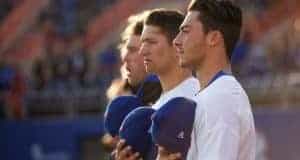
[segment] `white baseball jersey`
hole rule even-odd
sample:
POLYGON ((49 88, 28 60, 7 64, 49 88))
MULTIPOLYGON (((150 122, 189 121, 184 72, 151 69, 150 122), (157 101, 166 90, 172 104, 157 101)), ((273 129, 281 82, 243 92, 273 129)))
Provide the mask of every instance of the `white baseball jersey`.
POLYGON ((222 75, 217 78, 193 98, 197 103, 196 114, 192 136, 191 145, 187 157, 188 160, 254 160, 255 156, 255 131, 253 115, 248 98, 244 90, 236 79, 230 75, 222 75))
POLYGON ((171 99, 177 97, 181 97, 190 98, 190 99, 195 96, 195 95, 200 89, 199 81, 195 78, 193 77, 189 77, 174 88, 166 92, 162 93, 160 97, 152 106, 152 108, 157 110, 158 109, 167 102, 171 99))

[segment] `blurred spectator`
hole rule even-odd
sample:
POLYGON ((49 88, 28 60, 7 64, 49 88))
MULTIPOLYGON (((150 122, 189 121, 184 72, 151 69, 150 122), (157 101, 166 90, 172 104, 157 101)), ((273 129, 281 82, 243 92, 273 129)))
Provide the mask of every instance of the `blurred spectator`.
POLYGON ((248 57, 249 51, 251 47, 252 44, 250 34, 248 31, 245 31, 233 52, 231 62, 233 69, 234 72, 238 75, 240 75, 242 71, 242 68, 246 60, 246 57, 248 57))
POLYGON ((247 60, 243 62, 245 63, 239 68, 242 70, 240 76, 245 77, 262 76, 269 72, 270 70, 270 63, 267 58, 266 53, 264 46, 258 43, 252 45, 246 58, 247 58, 247 60))
POLYGON ((109 47, 109 48, 105 50, 98 55, 97 73, 97 83, 102 89, 106 89, 115 76, 119 74, 120 63, 119 60, 117 52, 113 47, 109 47))
POLYGON ((14 76, 14 71, 12 67, 11 67, 7 61, 6 56, 7 55, 3 55, 3 57, 1 57, 0 62, 0 77, 1 75, 0 82, 0 86, 1 90, 6 90, 10 89, 12 80, 14 76))
POLYGON ((5 118, 20 119, 24 118, 24 97, 26 89, 26 82, 23 73, 19 65, 15 60, 15 57, 10 56, 9 54, 4 54, 0 62, 0 113, 2 118, 7 117, 5 118))
POLYGON ((73 83, 75 83, 81 87, 87 87, 88 83, 87 81, 88 77, 87 76, 89 69, 90 64, 89 55, 84 47, 84 33, 80 33, 79 31, 79 33, 75 33, 72 37, 70 46, 69 47, 69 52, 71 60, 71 68, 72 80, 76 82, 73 83))
POLYGON ((3 56, 0 60, 0 118, 5 118, 6 116, 6 97, 8 92, 11 88, 12 86, 12 82, 15 74, 13 69, 12 67, 8 65, 4 54, 3 56))
POLYGON ((7 98, 7 103, 9 114, 10 117, 14 119, 22 119, 25 117, 24 98, 26 92, 27 86, 26 88, 26 83, 25 78, 19 65, 16 64, 14 67, 15 74, 13 80, 12 78, 11 88, 8 93, 7 98))
POLYGON ((50 67, 46 59, 44 58, 38 58, 40 59, 36 59, 36 60, 33 64, 33 68, 32 72, 33 76, 33 86, 32 86, 34 90, 38 90, 39 91, 43 90, 47 88, 51 77, 50 67))
POLYGON ((271 68, 273 73, 277 74, 280 73, 288 73, 288 71, 292 66, 293 63, 290 63, 294 60, 290 61, 289 60, 289 54, 287 34, 287 28, 284 26, 280 26, 276 28, 273 28, 276 30, 271 31, 268 36, 269 40, 268 44, 266 46, 267 50, 266 55, 267 57, 270 61, 271 68))
POLYGON ((300 16, 292 20, 290 28, 288 35, 288 43, 290 58, 291 61, 292 59, 294 66, 293 71, 299 72, 300 70, 300 16))
POLYGON ((55 39, 55 38, 57 35, 56 30, 56 26, 54 20, 53 15, 50 15, 52 14, 46 12, 42 12, 39 17, 36 27, 36 30, 40 30, 41 34, 45 35, 44 36, 45 42, 45 48, 47 52, 48 50, 51 44, 52 44, 55 39))
POLYGON ((51 69, 52 74, 52 78, 50 84, 51 89, 65 90, 70 89, 71 85, 70 87, 69 81, 71 76, 71 60, 66 47, 66 43, 64 38, 58 37, 57 38, 53 43, 51 49, 51 53, 50 51, 48 59, 49 58, 51 69))

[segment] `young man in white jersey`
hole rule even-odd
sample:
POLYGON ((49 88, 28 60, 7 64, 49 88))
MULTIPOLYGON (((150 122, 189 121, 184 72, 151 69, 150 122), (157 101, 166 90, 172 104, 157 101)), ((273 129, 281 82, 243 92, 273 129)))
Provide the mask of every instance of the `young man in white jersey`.
POLYGON ((193 77, 190 68, 182 68, 179 64, 179 60, 174 47, 172 43, 173 39, 175 38, 179 31, 177 27, 182 23, 184 16, 180 12, 172 10, 162 9, 156 9, 151 12, 146 18, 144 22, 144 27, 141 38, 142 44, 140 52, 144 57, 144 62, 147 72, 156 74, 159 78, 162 86, 163 92, 161 96, 151 108, 157 109, 161 106, 167 101, 172 98, 181 96, 185 97, 190 98, 199 90, 199 84, 196 78, 193 77))
POLYGON ((137 92, 145 92, 141 97, 142 102, 146 105, 153 104, 159 97, 162 91, 160 83, 155 83, 145 82, 150 75, 147 73, 143 63, 143 56, 139 54, 139 50, 141 45, 140 37, 142 33, 144 24, 143 23, 144 18, 149 14, 149 11, 144 11, 138 14, 133 15, 128 18, 128 25, 125 29, 121 36, 122 42, 119 47, 120 47, 121 57, 122 62, 125 69, 125 77, 130 87, 132 94, 136 95, 141 93, 137 92))
MULTIPOLYGON (((144 58, 144 63, 147 72, 156 74, 159 78, 162 86, 163 92, 161 96, 151 108, 158 109, 169 100, 176 97, 184 97, 191 98, 199 91, 200 87, 198 80, 192 76, 192 71, 188 68, 182 68, 179 64, 179 60, 172 42, 175 37, 179 31, 179 27, 185 17, 179 12, 173 10, 159 9, 151 11, 144 21, 144 27, 141 38, 142 43, 140 53, 144 58)), ((123 148, 125 142, 124 141, 118 144, 117 149, 116 160, 129 160, 137 159, 138 154, 132 154, 130 151, 130 146, 123 148)))
MULTIPOLYGON (((145 67, 144 68, 143 56, 139 54, 139 50, 141 45, 140 37, 142 33, 144 24, 143 23, 144 19, 150 11, 143 11, 143 12, 130 16, 127 21, 128 23, 121 35, 122 42, 119 46, 121 55, 122 64, 124 67, 124 78, 126 78, 126 82, 130 89, 130 93, 139 97, 143 105, 150 105, 154 103, 160 96, 162 89, 159 81, 153 80, 154 76, 147 73, 145 67)), ((119 140, 118 136, 113 137, 106 133, 102 141, 105 147, 110 150, 114 149, 119 140)))
POLYGON ((230 72, 230 60, 232 52, 239 38, 242 21, 241 9, 237 7, 227 0, 193 0, 189 5, 187 14, 184 21, 180 27, 180 32, 174 40, 174 44, 179 54, 181 67, 192 67, 197 72, 197 77, 201 84, 201 89, 194 99, 197 103, 196 114, 190 149, 187 158, 189 160, 254 160, 255 154, 255 130, 253 116, 247 95, 239 83, 230 72))

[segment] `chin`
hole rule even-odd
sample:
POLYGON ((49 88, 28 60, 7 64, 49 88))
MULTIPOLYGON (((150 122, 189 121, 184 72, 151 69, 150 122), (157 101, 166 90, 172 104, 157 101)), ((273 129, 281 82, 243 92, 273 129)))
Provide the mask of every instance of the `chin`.
POLYGON ((180 60, 179 65, 180 63, 180 66, 184 68, 189 67, 189 65, 186 61, 180 60))
POLYGON ((146 67, 146 72, 149 73, 153 73, 153 71, 150 67, 146 67))
POLYGON ((132 86, 134 85, 134 83, 131 79, 127 79, 128 83, 132 86))
POLYGON ((190 66, 186 64, 181 64, 180 66, 183 68, 190 68, 190 66))
POLYGON ((128 83, 133 86, 137 85, 137 81, 132 79, 128 79, 128 83))

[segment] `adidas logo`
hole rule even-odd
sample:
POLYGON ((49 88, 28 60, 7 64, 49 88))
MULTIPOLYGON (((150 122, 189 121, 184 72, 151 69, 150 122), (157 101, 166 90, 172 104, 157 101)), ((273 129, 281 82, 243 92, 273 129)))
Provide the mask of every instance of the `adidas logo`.
POLYGON ((184 131, 181 131, 177 136, 177 138, 182 139, 184 139, 184 131))

